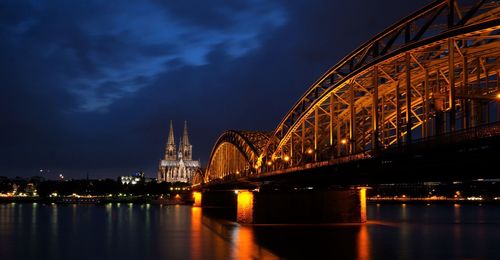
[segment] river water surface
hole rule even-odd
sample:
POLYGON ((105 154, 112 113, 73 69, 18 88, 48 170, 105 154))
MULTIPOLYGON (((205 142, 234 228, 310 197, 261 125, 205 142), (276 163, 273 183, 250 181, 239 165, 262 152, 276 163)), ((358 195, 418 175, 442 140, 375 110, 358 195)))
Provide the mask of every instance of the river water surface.
POLYGON ((89 205, 53 205, 18 203, 0 204, 0 259, 193 259, 383 259, 500 259, 500 205, 440 205, 368 204, 368 224, 313 225, 269 225, 241 226, 207 210, 188 206, 170 206, 127 204, 89 205))

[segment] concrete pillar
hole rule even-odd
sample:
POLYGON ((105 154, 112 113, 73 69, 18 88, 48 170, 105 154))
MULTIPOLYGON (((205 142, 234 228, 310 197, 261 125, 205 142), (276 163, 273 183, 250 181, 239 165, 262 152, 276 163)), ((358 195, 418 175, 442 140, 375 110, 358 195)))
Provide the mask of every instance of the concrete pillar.
POLYGON ((252 191, 238 191, 237 194, 237 222, 240 223, 245 224, 249 224, 253 223, 253 218, 254 196, 252 191))
POLYGON ((366 222, 366 188, 360 189, 330 190, 322 190, 270 191, 238 191, 237 200, 237 222, 244 224, 268 224, 291 223, 362 223, 366 222))
POLYGON ((202 193, 197 191, 196 191, 194 192, 193 193, 194 202, 193 206, 196 207, 201 207, 202 205, 202 193))
POLYGON ((367 221, 366 204, 366 188, 360 188, 359 191, 359 200, 360 214, 359 212, 360 219, 359 223, 364 223, 367 221))
POLYGON ((366 223, 366 188, 359 189, 327 190, 304 189, 294 190, 286 190, 252 191, 248 190, 228 191, 217 191, 193 192, 193 196, 195 201, 193 207, 213 207, 231 209, 235 209, 237 223, 245 224, 315 223, 366 223))

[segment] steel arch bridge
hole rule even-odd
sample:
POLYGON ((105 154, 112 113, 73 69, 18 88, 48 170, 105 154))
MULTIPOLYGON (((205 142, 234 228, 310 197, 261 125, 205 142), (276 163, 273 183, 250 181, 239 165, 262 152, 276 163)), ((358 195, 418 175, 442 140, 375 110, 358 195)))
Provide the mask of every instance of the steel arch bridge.
POLYGON ((254 176, 286 170, 320 167, 373 157, 390 150, 404 150, 414 143, 429 141, 452 135, 467 139, 471 130, 478 137, 500 134, 500 127, 495 122, 500 122, 500 60, 500 1, 478 0, 474 1, 440 0, 432 3, 394 24, 359 47, 331 68, 308 89, 285 116, 273 132, 269 134, 254 132, 228 131, 219 138, 213 149, 203 182, 210 183, 241 176, 254 176))
POLYGON ((263 150, 269 139, 270 133, 251 131, 243 131, 229 130, 222 134, 217 141, 211 153, 209 163, 205 175, 204 182, 208 182, 235 177, 239 177, 251 175, 257 172, 258 167, 254 167, 259 163, 260 158, 259 157, 263 150))

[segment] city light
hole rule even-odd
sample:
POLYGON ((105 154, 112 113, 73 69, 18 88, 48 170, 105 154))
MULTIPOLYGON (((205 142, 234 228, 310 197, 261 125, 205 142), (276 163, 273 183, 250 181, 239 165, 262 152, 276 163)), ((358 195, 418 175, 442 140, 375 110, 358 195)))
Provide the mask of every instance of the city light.
POLYGON ((287 162, 290 160, 290 157, 287 155, 284 156, 284 161, 287 162))
POLYGON ((347 139, 343 138, 345 139, 341 139, 341 144, 345 144, 343 145, 347 144, 347 139))
POLYGON ((313 149, 311 148, 310 147, 307 151, 308 154, 312 154, 313 153, 313 149))
POLYGON ((496 96, 497 99, 500 99, 500 94, 499 92, 496 96))

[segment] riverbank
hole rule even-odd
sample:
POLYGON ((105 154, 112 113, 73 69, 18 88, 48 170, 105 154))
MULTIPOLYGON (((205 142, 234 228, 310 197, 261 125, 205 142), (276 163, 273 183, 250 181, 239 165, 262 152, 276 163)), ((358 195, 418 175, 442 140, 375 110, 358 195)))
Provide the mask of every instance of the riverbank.
POLYGON ((434 197, 428 198, 423 198, 401 197, 367 197, 367 203, 374 204, 435 204, 500 204, 500 200, 498 197, 490 198, 475 197, 465 198, 450 198, 442 197, 432 198, 434 197))
POLYGON ((53 204, 51 203, 60 204, 97 204, 120 203, 148 204, 179 205, 189 205, 193 203, 193 201, 189 199, 179 198, 168 199, 144 196, 111 197, 107 196, 83 196, 79 197, 0 197, 0 203, 34 203, 53 204))

